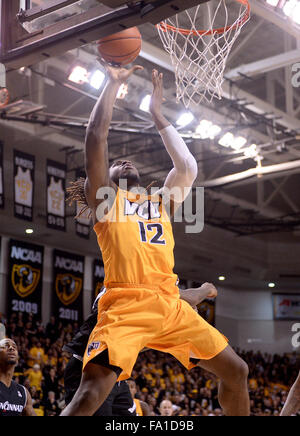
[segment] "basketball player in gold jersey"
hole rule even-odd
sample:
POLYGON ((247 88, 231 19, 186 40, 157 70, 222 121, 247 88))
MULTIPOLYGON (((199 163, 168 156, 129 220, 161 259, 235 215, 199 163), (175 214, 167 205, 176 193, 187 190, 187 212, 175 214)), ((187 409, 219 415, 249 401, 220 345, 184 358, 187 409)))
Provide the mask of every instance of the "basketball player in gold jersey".
POLYGON ((107 140, 113 113, 113 108, 119 88, 136 71, 143 67, 134 66, 131 70, 107 67, 108 81, 91 115, 87 130, 85 148, 85 162, 87 177, 84 184, 84 194, 79 185, 77 199, 83 201, 91 211, 95 229, 105 266, 105 285, 107 292, 99 302, 97 324, 90 336, 84 358, 81 384, 71 403, 61 413, 65 416, 93 415, 111 391, 116 381, 129 378, 139 352, 146 347, 171 354, 189 370, 198 365, 215 374, 220 379, 219 401, 225 415, 238 416, 249 415, 250 404, 247 384, 248 366, 232 350, 225 337, 200 317, 188 303, 179 299, 179 290, 176 285, 177 277, 173 272, 174 264, 174 241, 172 227, 168 210, 173 213, 185 198, 197 176, 197 164, 180 135, 161 113, 163 99, 163 76, 153 69, 152 78, 154 87, 150 110, 165 147, 173 162, 173 168, 166 180, 163 189, 152 197, 132 189, 140 186, 139 172, 132 163, 126 160, 117 162, 109 169, 107 140), (107 201, 103 191, 109 196, 114 192, 114 201, 107 201), (172 188, 177 188, 176 193, 172 194, 172 188), (126 190, 122 183, 126 180, 126 190))

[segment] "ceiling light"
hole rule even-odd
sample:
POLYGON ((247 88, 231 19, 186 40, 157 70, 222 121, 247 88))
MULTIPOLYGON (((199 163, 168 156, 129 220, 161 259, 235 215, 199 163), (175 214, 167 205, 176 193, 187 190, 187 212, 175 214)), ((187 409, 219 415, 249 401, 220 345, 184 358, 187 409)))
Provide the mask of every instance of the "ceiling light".
POLYGON ((272 282, 268 284, 269 289, 270 288, 274 288, 276 286, 275 283, 272 282))
POLYGON ((279 3, 280 0, 266 0, 267 3, 272 6, 277 7, 279 3))
POLYGON ((34 230, 29 228, 25 230, 25 233, 28 234, 33 234, 34 232, 34 230))
POLYGON ((257 146, 256 144, 252 144, 251 146, 247 147, 244 151, 244 155, 249 158, 253 158, 257 156, 258 153, 257 146))
POLYGON ((145 112, 149 112, 151 100, 151 95, 149 94, 145 96, 143 97, 145 98, 143 98, 139 108, 141 108, 139 109, 145 112))
POLYGON ((221 132, 222 128, 216 125, 212 125, 209 130, 209 134, 211 139, 213 139, 221 132))
POLYGON ((228 132, 219 140, 219 144, 222 146, 226 147, 230 147, 233 144, 234 140, 234 135, 232 133, 228 132))
POLYGON ((184 127, 191 123, 194 119, 194 115, 190 112, 184 112, 186 113, 182 113, 180 117, 178 119, 176 123, 178 126, 183 127, 184 127))
POLYGON ((247 143, 247 139, 243 137, 239 136, 241 137, 235 137, 231 145, 231 147, 237 151, 238 151, 247 143))
POLYGON ((211 126, 212 126, 212 122, 206 120, 202 120, 199 124, 197 128, 196 129, 196 133, 199 134, 199 135, 201 139, 205 139, 209 138, 209 133, 208 133, 211 126))
POLYGON ((219 281, 225 281, 226 279, 226 277, 224 276, 219 276, 218 280, 219 278, 219 281))
POLYGON ((221 132, 221 128, 219 126, 215 125, 210 121, 204 120, 202 120, 196 129, 196 134, 198 134, 199 135, 201 139, 209 139, 207 138, 213 139, 221 132))
POLYGON ((105 79, 105 74, 100 70, 96 70, 91 76, 89 80, 90 85, 95 89, 98 90, 100 89, 105 79))
POLYGON ((290 0, 286 2, 283 8, 283 12, 284 12, 286 16, 290 17, 292 15, 293 11, 293 10, 297 4, 297 0, 290 0))
POLYGON ((298 2, 293 11, 293 15, 292 18, 296 23, 300 25, 300 2, 298 2))
POLYGON ((77 84, 83 84, 87 82, 88 82, 88 72, 85 68, 80 66, 75 66, 70 74, 68 80, 77 84))

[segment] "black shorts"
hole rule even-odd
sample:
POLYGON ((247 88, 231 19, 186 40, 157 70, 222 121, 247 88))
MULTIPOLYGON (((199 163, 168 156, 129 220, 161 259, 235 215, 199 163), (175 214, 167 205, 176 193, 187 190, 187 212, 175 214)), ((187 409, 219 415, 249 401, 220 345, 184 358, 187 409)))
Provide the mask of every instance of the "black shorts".
MULTIPOLYGON (((102 405, 93 416, 136 416, 136 412, 129 388, 126 382, 117 382, 110 394, 102 405)), ((82 373, 82 362, 73 356, 66 366, 64 377, 65 391, 65 401, 67 405, 71 402, 80 384, 82 373)))

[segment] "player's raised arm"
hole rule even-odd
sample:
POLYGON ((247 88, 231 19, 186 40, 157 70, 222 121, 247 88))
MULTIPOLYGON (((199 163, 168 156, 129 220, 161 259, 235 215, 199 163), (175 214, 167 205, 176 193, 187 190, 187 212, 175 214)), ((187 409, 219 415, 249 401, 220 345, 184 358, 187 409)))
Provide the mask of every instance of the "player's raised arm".
POLYGON ((93 210, 99 203, 96 199, 96 194, 99 188, 113 185, 109 177, 109 170, 108 147, 107 141, 109 132, 109 128, 112 120, 113 110, 118 91, 121 85, 126 82, 131 75, 137 70, 143 68, 139 66, 135 66, 129 70, 122 68, 115 68, 107 66, 108 79, 105 87, 91 114, 86 132, 85 149, 85 165, 87 177, 85 188, 85 193, 89 207, 93 210))
POLYGON ((177 131, 167 120, 162 114, 163 94, 163 74, 159 74, 157 70, 153 70, 152 77, 153 85, 154 89, 151 101, 150 110, 157 128, 161 136, 167 151, 173 162, 174 167, 168 175, 164 186, 175 193, 171 197, 175 207, 185 200, 198 174, 198 167, 195 159, 190 152, 181 136, 177 131), (175 192, 174 187, 177 191, 177 195, 175 192))

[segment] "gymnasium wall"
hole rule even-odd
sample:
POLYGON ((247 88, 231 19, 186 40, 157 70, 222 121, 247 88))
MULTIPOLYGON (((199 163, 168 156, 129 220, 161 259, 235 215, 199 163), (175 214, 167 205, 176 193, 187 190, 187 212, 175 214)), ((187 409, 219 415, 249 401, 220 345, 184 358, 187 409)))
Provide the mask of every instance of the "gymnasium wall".
POLYGON ((250 350, 267 352, 273 354, 277 353, 281 354, 287 352, 300 352, 300 345, 297 349, 292 346, 292 338, 294 334, 291 330, 292 326, 297 321, 283 321, 273 320, 273 310, 272 291, 245 291, 233 290, 222 288, 219 292, 216 307, 216 327, 226 336, 230 339, 230 344, 243 350, 250 350))

